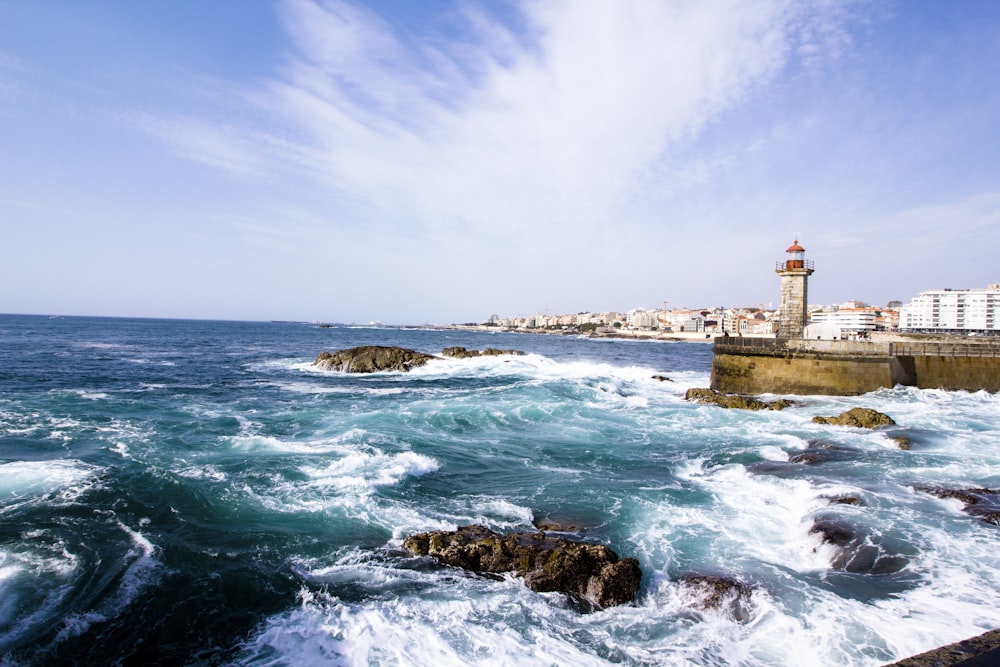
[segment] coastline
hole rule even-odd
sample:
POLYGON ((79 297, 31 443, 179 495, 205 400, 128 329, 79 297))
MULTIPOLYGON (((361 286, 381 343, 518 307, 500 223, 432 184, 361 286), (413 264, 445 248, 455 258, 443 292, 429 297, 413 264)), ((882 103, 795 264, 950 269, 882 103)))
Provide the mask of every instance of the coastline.
MULTIPOLYGON (((485 332, 495 332, 525 334, 534 334, 591 338, 603 338, 652 341, 713 343, 716 338, 723 334, 700 332, 667 332, 636 330, 619 330, 612 332, 584 332, 572 330, 534 329, 507 328, 481 325, 465 325, 453 324, 434 327, 440 329, 485 332)), ((755 335, 746 337, 774 337, 767 335, 755 335)))
MULTIPOLYGON (((511 328, 473 324, 450 324, 448 325, 432 325, 428 328, 443 330, 459 330, 491 333, 495 332, 525 334, 536 334, 593 338, 608 338, 630 340, 712 343, 718 338, 724 338, 725 334, 718 332, 664 332, 652 330, 641 330, 621 329, 610 332, 585 332, 567 329, 533 329, 511 328)), ((914 334, 905 334, 897 332, 881 332, 870 332, 866 341, 871 342, 899 342, 950 339, 955 337, 914 334)), ((775 339, 774 334, 745 333, 730 337, 736 339, 775 339)), ((967 340, 963 337, 958 338, 962 340, 967 340)))

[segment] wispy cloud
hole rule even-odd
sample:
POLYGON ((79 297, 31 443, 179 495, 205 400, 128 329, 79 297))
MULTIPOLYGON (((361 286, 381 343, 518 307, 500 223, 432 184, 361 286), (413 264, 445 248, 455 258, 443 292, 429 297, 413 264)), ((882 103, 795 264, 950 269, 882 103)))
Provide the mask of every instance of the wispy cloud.
POLYGON ((172 151, 181 157, 226 171, 242 175, 261 175, 266 145, 250 129, 211 119, 177 113, 167 114, 131 110, 115 114, 121 122, 139 129, 157 138, 172 151))
MULTIPOLYGON (((278 11, 291 45, 275 75, 232 92, 228 113, 215 96, 201 113, 135 114, 131 119, 183 157, 268 184, 311 185, 307 200, 295 204, 304 216, 291 213, 271 186, 275 211, 233 228, 249 246, 289 249, 286 234, 268 235, 266 228, 286 226, 303 240, 328 234, 341 282, 366 268, 358 258, 377 256, 417 289, 438 293, 452 291, 455 271, 476 279, 452 300, 468 301, 473 293, 499 309, 536 307, 519 301, 543 283, 554 306, 574 282, 591 307, 615 307, 639 297, 603 281, 587 266, 628 264, 646 248, 705 242, 705 229, 739 219, 755 192, 744 181, 741 194, 716 201, 712 192, 776 143, 789 143, 785 116, 744 124, 739 114, 746 101, 763 98, 790 63, 837 57, 843 47, 841 7, 787 0, 686 2, 566 0, 509 4, 457 4, 447 13, 411 24, 346 0, 285 0, 278 11), (555 266, 561 281, 547 279, 555 266)), ((653 261, 629 265, 629 279, 660 298, 664 271, 653 261)), ((366 300, 392 301, 399 290, 389 277, 366 281, 366 300)), ((677 276, 698 273, 704 260, 695 252, 673 258, 670 270, 677 276)), ((761 224, 783 204, 775 192, 762 195, 753 222, 761 224)), ((715 236, 721 252, 745 253, 745 241, 715 236)))
POLYGON ((454 12, 422 34, 389 22, 363 6, 343 1, 287 0, 280 13, 295 48, 280 78, 269 81, 256 97, 270 118, 268 130, 246 133, 192 119, 145 119, 147 127, 189 158, 227 169, 254 173, 260 167, 300 169, 348 201, 365 202, 376 217, 501 235, 517 230, 541 239, 541 232, 579 232, 610 221, 642 195, 638 187, 652 172, 666 190, 703 180, 712 163, 687 152, 702 130, 721 114, 734 108, 751 91, 767 84, 803 44, 812 56, 835 41, 837 13, 780 1, 752 3, 573 2, 525 3, 516 17, 503 20, 477 8, 454 12))

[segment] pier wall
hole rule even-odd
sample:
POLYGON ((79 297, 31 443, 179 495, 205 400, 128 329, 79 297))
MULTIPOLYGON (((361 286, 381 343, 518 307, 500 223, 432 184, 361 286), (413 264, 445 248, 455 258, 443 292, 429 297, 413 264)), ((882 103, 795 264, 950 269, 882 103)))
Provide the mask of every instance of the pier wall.
POLYGON ((984 390, 992 392, 1000 391, 1000 340, 973 341, 966 339, 908 342, 827 341, 796 339, 772 339, 731 337, 715 339, 711 388, 727 393, 758 394, 765 393, 839 395, 855 395, 898 385, 971 391, 984 390))

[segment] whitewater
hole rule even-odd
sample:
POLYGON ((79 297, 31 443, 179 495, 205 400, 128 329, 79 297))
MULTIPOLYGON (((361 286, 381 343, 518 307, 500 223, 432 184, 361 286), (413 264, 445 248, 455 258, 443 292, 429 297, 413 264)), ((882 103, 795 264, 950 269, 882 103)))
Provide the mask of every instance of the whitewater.
POLYGON ((0 315, 0 664, 327 665, 880 665, 1000 627, 1000 528, 966 512, 962 502, 922 490, 1000 488, 1000 398, 995 394, 895 388, 856 397, 795 396, 796 405, 781 411, 748 412, 686 402, 685 390, 709 385, 712 345, 434 329, 0 315), (559 593, 534 593, 514 577, 483 577, 412 556, 400 548, 408 534, 477 523, 497 531, 532 530, 541 521, 565 526, 567 537, 601 543, 641 563, 642 586, 634 603, 585 614, 559 593), (445 346, 519 348, 525 355, 437 360, 408 373, 342 374, 313 368, 316 354, 366 344, 396 345, 438 355, 445 346), (680 578, 690 573, 727 577, 753 590, 741 613, 702 605, 680 578), (835 415, 859 405, 891 415, 899 426, 877 431, 812 423, 815 415, 835 415), (846 566, 841 547, 823 541, 817 521, 849 526, 878 567, 846 566))

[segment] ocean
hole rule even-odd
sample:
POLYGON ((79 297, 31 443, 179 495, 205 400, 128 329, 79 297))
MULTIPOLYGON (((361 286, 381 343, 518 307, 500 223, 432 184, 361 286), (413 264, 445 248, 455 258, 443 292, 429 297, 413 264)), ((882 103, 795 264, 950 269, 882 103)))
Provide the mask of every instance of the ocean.
POLYGON ((895 388, 857 397, 804 397, 784 411, 748 412, 685 402, 685 389, 709 386, 711 345, 411 328, 0 315, 0 665, 823 665, 879 665, 1000 627, 1000 528, 964 510, 962 500, 937 497, 922 488, 993 489, 1000 487, 1000 397, 993 394, 895 388), (513 576, 484 577, 405 554, 400 545, 409 534, 476 523, 498 531, 530 530, 541 521, 559 523, 571 538, 601 543, 640 562, 644 578, 634 603, 585 614, 562 594, 532 592, 513 576), (353 375, 315 370, 316 354, 366 344, 395 345, 435 354, 449 346, 516 348, 526 355, 437 360, 408 373, 353 375), (682 578, 691 573, 727 577, 753 591, 736 604, 708 605, 682 578), (873 431, 812 423, 814 415, 835 415, 857 405, 888 413, 899 426, 873 431), (823 541, 822 524, 843 527, 852 539, 823 541), (909 449, 901 448, 892 435, 908 437, 909 449))

